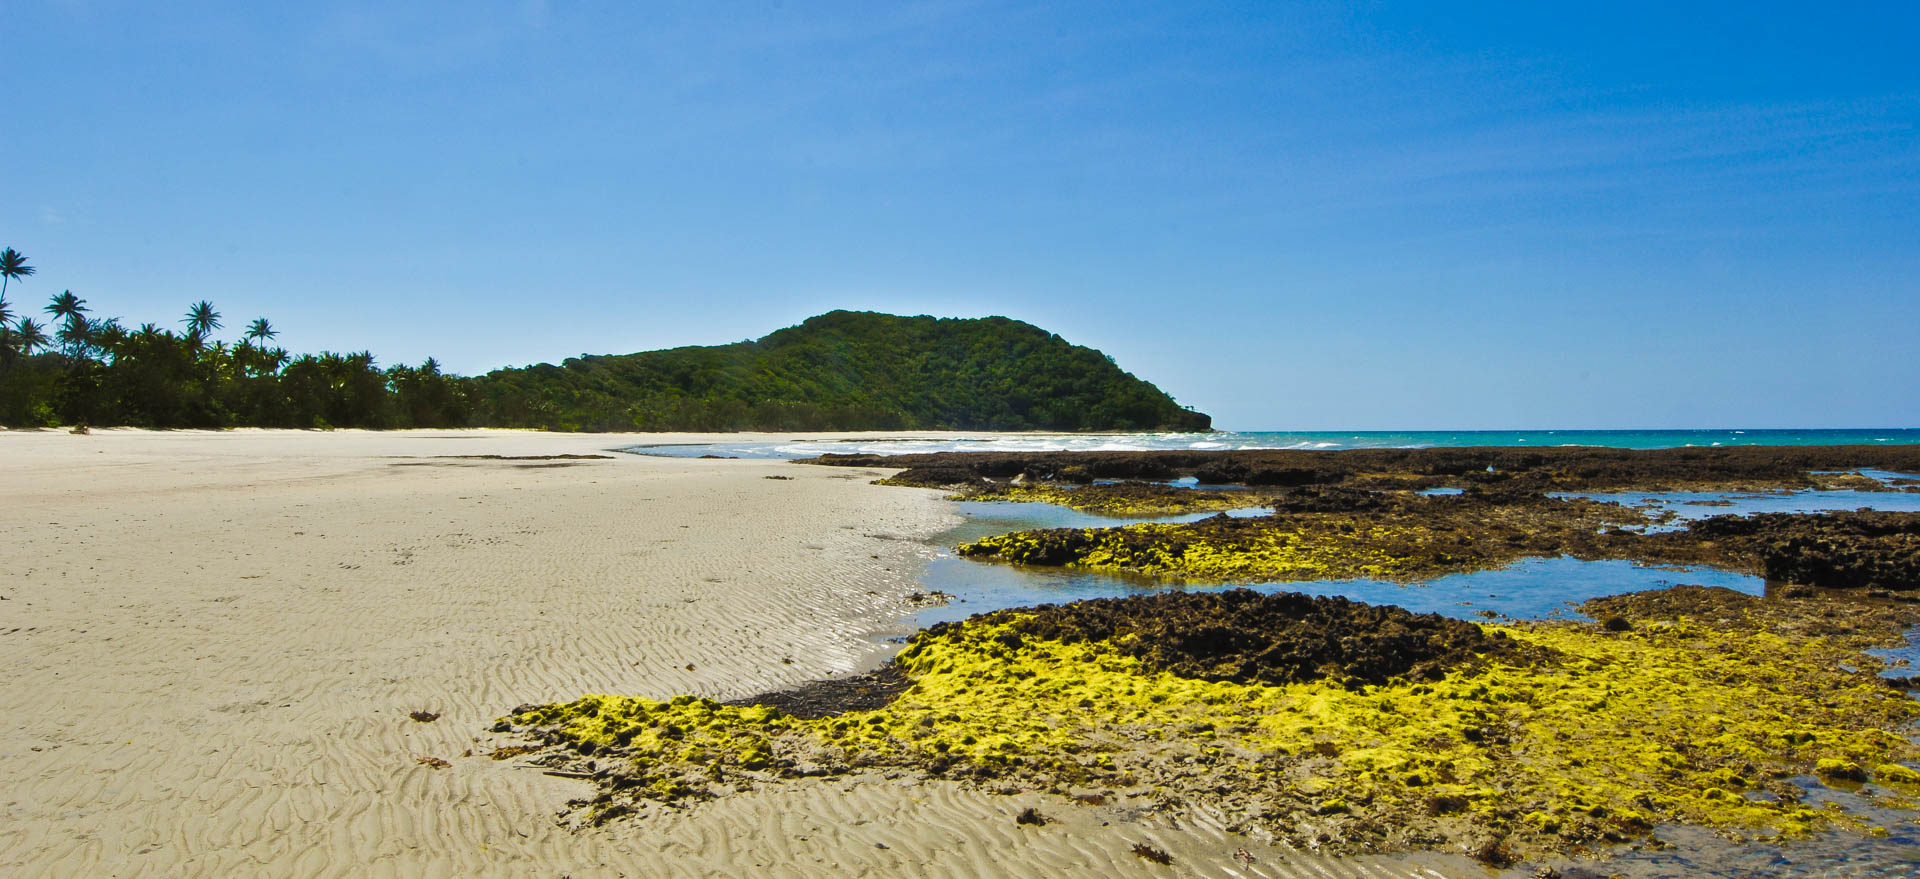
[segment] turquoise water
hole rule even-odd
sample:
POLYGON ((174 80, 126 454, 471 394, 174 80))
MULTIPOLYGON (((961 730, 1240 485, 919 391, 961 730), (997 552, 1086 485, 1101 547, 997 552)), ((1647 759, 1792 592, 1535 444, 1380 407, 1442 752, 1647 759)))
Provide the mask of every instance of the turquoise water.
POLYGON ((1071 434, 1012 434, 970 438, 944 437, 929 431, 924 438, 638 445, 621 450, 643 454, 678 457, 799 458, 831 453, 902 454, 953 451, 1092 451, 1411 448, 1477 446, 1510 447, 1587 446, 1640 449, 1698 446, 1781 446, 1863 444, 1920 445, 1920 429, 1759 429, 1576 431, 1362 431, 1071 434))

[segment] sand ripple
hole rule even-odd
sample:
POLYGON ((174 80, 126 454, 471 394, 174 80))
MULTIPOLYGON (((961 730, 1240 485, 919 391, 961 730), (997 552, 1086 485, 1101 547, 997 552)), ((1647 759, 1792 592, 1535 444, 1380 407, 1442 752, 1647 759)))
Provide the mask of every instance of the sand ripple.
POLYGON ((1261 848, 1252 866, 1230 858, 1242 843, 1202 815, 1175 824, 1149 814, 1108 823, 1038 795, 999 796, 946 784, 841 779, 754 792, 650 822, 578 832, 557 826, 554 812, 586 786, 486 757, 489 724, 521 702, 561 701, 587 692, 738 697, 873 665, 885 648, 871 638, 877 624, 901 612, 928 535, 950 521, 933 492, 870 487, 861 473, 759 461, 698 461, 622 456, 559 466, 432 455, 588 453, 645 439, 486 432, 373 434, 242 431, 212 434, 99 431, 91 436, 0 432, 0 538, 7 548, 0 566, 0 779, 0 875, 15 877, 337 876, 1182 875, 1376 877, 1478 874, 1455 859, 1326 860, 1261 848), (1176 855, 1174 871, 1137 861, 1127 847, 1145 839, 1176 855), (1030 804, 1065 820, 1041 829, 1016 826, 1011 817, 1030 804), (422 709, 442 715, 430 724, 408 718, 422 709))

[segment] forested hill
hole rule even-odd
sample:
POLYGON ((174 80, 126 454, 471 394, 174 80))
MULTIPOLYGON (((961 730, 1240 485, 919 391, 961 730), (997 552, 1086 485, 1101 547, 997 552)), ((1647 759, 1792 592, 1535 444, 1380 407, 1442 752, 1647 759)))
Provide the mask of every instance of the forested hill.
POLYGON ((1153 385, 1122 370, 1098 350, 1071 344, 1039 327, 1006 318, 956 319, 834 311, 746 343, 567 359, 563 364, 499 370, 470 380, 475 424, 565 430, 846 430, 865 429, 1208 430, 1211 417, 1182 407, 1153 385))

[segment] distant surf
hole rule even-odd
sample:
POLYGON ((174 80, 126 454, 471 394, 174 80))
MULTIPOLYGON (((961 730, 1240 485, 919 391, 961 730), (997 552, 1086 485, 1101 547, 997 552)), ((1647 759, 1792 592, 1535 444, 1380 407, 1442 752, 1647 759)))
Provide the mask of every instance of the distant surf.
POLYGON ((1798 429, 1455 431, 1279 431, 1187 433, 1033 434, 940 438, 935 431, 922 438, 905 438, 691 444, 644 444, 621 449, 628 452, 671 457, 802 458, 830 453, 887 455, 963 451, 1118 451, 1292 449, 1315 450, 1484 446, 1507 447, 1579 446, 1642 449, 1684 447, 1920 444, 1920 429, 1798 429))

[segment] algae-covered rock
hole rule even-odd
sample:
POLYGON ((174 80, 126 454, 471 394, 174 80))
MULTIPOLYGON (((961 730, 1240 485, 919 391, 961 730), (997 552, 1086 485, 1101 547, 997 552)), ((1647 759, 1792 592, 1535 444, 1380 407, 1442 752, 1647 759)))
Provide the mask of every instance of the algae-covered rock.
MULTIPOLYGON (((1111 642, 1121 653, 1140 659, 1145 669, 1205 680, 1281 684, 1324 678, 1378 684, 1399 676, 1418 681, 1437 679, 1450 668, 1489 657, 1516 664, 1541 658, 1541 651, 1527 651, 1500 632, 1489 633, 1476 624, 1435 614, 1416 614, 1395 606, 1372 605, 1337 597, 1317 597, 1296 593, 1264 594, 1244 589, 1099 599, 988 614, 962 625, 987 625, 1010 621, 1014 630, 1043 640, 1111 642)), ((923 637, 936 640, 960 627, 950 624, 935 627, 923 637)))
POLYGON ((1840 758, 1821 758, 1816 762, 1815 773, 1822 778, 1861 782, 1867 781, 1866 771, 1859 765, 1849 760, 1840 758))
POLYGON ((685 696, 664 702, 599 695, 552 706, 527 706, 510 717, 514 728, 548 747, 537 759, 594 777, 602 792, 586 809, 588 820, 644 814, 647 801, 682 803, 801 776, 904 772, 1006 789, 1099 792, 1100 808, 1192 809, 1299 846, 1352 852, 1421 847, 1522 858, 1579 851, 1644 835, 1661 823, 1686 823, 1759 836, 1795 836, 1849 822, 1838 808, 1804 803, 1792 779, 1811 774, 1842 781, 1871 775, 1883 783, 1903 785, 1920 750, 1906 735, 1920 704, 1847 664, 1864 662, 1853 642, 1756 623, 1750 608, 1701 622, 1680 614, 1670 620, 1621 608, 1637 624, 1625 631, 1552 623, 1483 628, 1348 602, 1226 594, 1209 604, 1176 592, 1137 603, 1104 603, 989 614, 916 636, 892 665, 904 684, 882 704, 802 718, 766 705, 724 705, 685 696), (1220 624, 1212 635, 1182 642, 1178 630, 1201 630, 1203 612, 1220 624))

